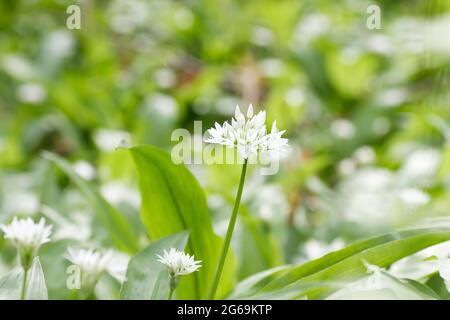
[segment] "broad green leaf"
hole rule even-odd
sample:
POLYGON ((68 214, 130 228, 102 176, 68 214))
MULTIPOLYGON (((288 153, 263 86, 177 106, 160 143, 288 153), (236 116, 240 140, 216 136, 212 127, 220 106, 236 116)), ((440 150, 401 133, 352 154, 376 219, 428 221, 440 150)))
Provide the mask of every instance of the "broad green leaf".
POLYGON ((294 266, 287 270, 269 285, 264 289, 271 289, 280 288, 290 284, 300 279, 321 271, 345 259, 374 247, 394 241, 398 239, 405 238, 416 235, 419 235, 431 229, 418 229, 414 230, 405 230, 386 234, 358 241, 340 250, 329 253, 319 258, 297 266, 294 266))
MULTIPOLYGON (((130 300, 146 300, 150 299, 155 300, 167 299, 169 290, 169 279, 167 270, 164 265, 157 261, 157 255, 162 254, 165 249, 176 248, 183 251, 188 241, 189 232, 183 232, 166 237, 152 243, 132 258, 129 263, 126 275, 126 280, 123 285, 121 292, 121 299, 130 300)), ((182 276, 181 282, 189 277, 193 277, 193 275, 182 276)))
POLYGON ((358 241, 338 251, 332 252, 322 257, 297 266, 294 266, 288 269, 276 279, 276 281, 271 282, 267 289, 281 288, 301 278, 321 270, 334 264, 344 259, 373 246, 387 242, 396 238, 392 233, 358 241))
MULTIPOLYGON (((48 300, 48 294, 43 271, 38 257, 35 257, 28 273, 26 289, 26 300, 48 300)), ((16 300, 20 299, 24 273, 23 269, 20 267, 16 267, 5 275, 0 280, 0 300, 16 300)))
POLYGON ((365 300, 369 299, 374 300, 429 300, 437 299, 438 297, 431 289, 424 285, 415 281, 408 279, 399 279, 384 271, 380 270, 373 274, 362 278, 354 282, 349 284, 345 288, 338 290, 326 299, 333 300, 365 300))
MULTIPOLYGON (((450 229, 418 229, 394 233, 353 244, 348 247, 307 263, 301 266, 293 268, 264 288, 263 291, 269 291, 281 288, 287 286, 312 282, 333 281, 353 281, 366 275, 366 269, 365 262, 383 268, 387 267, 394 262, 404 257, 408 256, 425 248, 450 239, 450 229)), ((309 294, 310 298, 322 298, 330 293, 325 290, 319 289, 309 294)))
POLYGON ((0 280, 0 300, 15 300, 20 299, 21 287, 23 276, 23 271, 21 267, 17 267, 12 270, 6 273, 0 280))
MULTIPOLYGON (((148 145, 129 148, 137 168, 142 201, 141 210, 141 217, 150 237, 154 240, 186 230, 191 231, 187 248, 188 252, 195 255, 196 260, 202 260, 202 268, 191 277, 182 282, 177 290, 179 299, 197 299, 206 298, 213 278, 222 245, 222 240, 214 234, 208 210, 204 193, 198 182, 184 165, 175 165, 168 154, 148 145)), ((228 255, 218 292, 217 297, 222 297, 232 288, 233 275, 235 267, 234 259, 231 250, 228 255)))
POLYGON ((76 174, 69 162, 53 153, 45 152, 43 157, 53 162, 59 169, 63 171, 80 190, 90 204, 97 215, 98 219, 108 231, 113 243, 119 250, 131 253, 136 252, 138 247, 136 238, 132 227, 125 217, 117 210, 106 201, 100 193, 93 185, 76 174))
POLYGON ((295 300, 300 300, 307 299, 309 292, 320 289, 332 289, 336 290, 345 286, 341 283, 333 282, 312 282, 310 283, 304 283, 298 284, 284 288, 265 292, 263 291, 259 292, 255 292, 252 294, 247 294, 251 292, 247 292, 243 294, 230 297, 230 299, 253 300, 266 300, 277 299, 288 300, 286 299, 295 300))
POLYGON ((244 297, 249 297, 257 293, 260 289, 264 287, 270 282, 278 276, 285 270, 289 269, 289 265, 277 267, 257 273, 245 279, 238 283, 231 294, 226 298, 233 299, 241 299, 244 297))

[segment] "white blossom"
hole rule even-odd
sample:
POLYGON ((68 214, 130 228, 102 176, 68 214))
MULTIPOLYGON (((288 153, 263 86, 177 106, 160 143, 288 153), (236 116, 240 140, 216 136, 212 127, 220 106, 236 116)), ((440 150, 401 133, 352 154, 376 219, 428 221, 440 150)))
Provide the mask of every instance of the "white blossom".
POLYGON ((169 250, 164 250, 163 255, 157 255, 158 261, 165 265, 168 269, 170 275, 173 277, 189 274, 199 270, 201 261, 195 261, 194 256, 185 253, 174 248, 170 248, 169 250))
POLYGON ((214 127, 208 130, 211 137, 205 141, 209 143, 224 145, 231 148, 236 148, 241 156, 246 159, 253 155, 256 156, 260 153, 264 153, 271 158, 277 158, 281 156, 286 152, 288 139, 280 137, 286 132, 277 130, 276 122, 273 123, 271 131, 267 132, 265 123, 266 117, 265 111, 261 111, 257 114, 253 116, 253 108, 250 104, 246 116, 240 111, 239 106, 236 106, 235 115, 231 121, 231 125, 226 121, 222 126, 216 123, 214 127))
POLYGON ((412 210, 427 204, 430 200, 430 198, 427 194, 420 190, 415 188, 406 188, 399 191, 398 194, 399 199, 402 201, 407 208, 412 210))
POLYGON ((4 237, 12 241, 12 243, 20 249, 24 249, 33 253, 36 252, 41 245, 50 241, 50 238, 52 226, 50 225, 46 225, 44 218, 41 218, 39 222, 35 223, 31 218, 22 219, 18 219, 15 217, 12 222, 8 225, 0 224, 0 229, 5 233, 4 237))
POLYGON ((91 276, 97 277, 108 270, 108 266, 113 254, 113 250, 108 250, 104 252, 98 251, 91 249, 79 249, 67 248, 67 254, 66 259, 75 265, 79 266, 84 273, 91 276))

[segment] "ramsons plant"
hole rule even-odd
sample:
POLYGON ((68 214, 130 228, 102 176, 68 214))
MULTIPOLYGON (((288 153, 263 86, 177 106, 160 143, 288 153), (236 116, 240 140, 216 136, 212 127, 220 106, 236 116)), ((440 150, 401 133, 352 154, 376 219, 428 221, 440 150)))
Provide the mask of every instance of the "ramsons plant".
MULTIPOLYGON (((272 158, 279 160, 287 150, 287 139, 282 138, 284 131, 277 131, 275 123, 270 132, 266 130, 264 110, 253 116, 253 107, 249 106, 246 117, 237 106, 231 125, 226 122, 209 130, 211 137, 205 142, 223 145, 237 150, 244 159, 233 209, 223 242, 214 232, 203 189, 189 170, 183 164, 174 164, 169 154, 151 146, 137 146, 128 148, 138 171, 141 199, 141 219, 152 242, 145 247, 131 235, 133 228, 124 217, 123 213, 108 203, 90 182, 80 177, 66 160, 54 154, 47 153, 43 156, 53 163, 73 181, 93 208, 116 250, 128 253, 132 258, 125 260, 126 275, 118 278, 115 272, 120 266, 113 258, 113 250, 76 249, 71 245, 66 247, 62 257, 79 269, 79 286, 72 298, 94 300, 99 282, 112 275, 116 284, 121 286, 120 299, 224 299, 326 299, 384 298, 401 299, 438 299, 450 296, 445 287, 448 280, 448 255, 422 250, 450 240, 450 229, 447 222, 441 221, 438 227, 432 226, 389 233, 356 242, 315 259, 291 265, 281 265, 250 276, 236 284, 236 260, 230 245, 238 217, 243 192, 249 157, 269 152, 272 158), (438 261, 418 275, 405 274, 405 266, 420 266, 419 261, 432 261, 437 255, 438 261)), ((0 279, 0 297, 12 299, 46 299, 48 295, 43 272, 37 257, 40 248, 45 244, 52 246, 50 236, 53 228, 42 219, 37 223, 29 218, 21 219, 14 217, 11 222, 0 226, 5 236, 17 249, 21 268, 17 271, 13 270, 0 279)), ((43 211, 57 221, 57 214, 45 207, 43 211)), ((410 188, 403 197, 416 198, 410 188)))
POLYGON ((26 296, 29 279, 28 278, 29 271, 32 266, 33 260, 37 256, 39 248, 44 244, 50 241, 51 232, 52 226, 47 226, 44 219, 42 219, 36 224, 31 218, 21 219, 14 218, 10 224, 6 225, 0 225, 0 229, 4 232, 4 237, 12 242, 16 247, 20 262, 23 271, 21 288, 20 293, 20 297, 22 300, 26 299, 26 296))
POLYGON ((206 140, 207 143, 221 144, 231 148, 236 148, 244 160, 238 189, 232 214, 229 223, 225 238, 225 242, 222 249, 217 268, 211 287, 209 294, 209 299, 214 299, 220 280, 236 222, 243 190, 249 157, 253 156, 257 156, 262 153, 267 153, 271 159, 278 160, 286 152, 288 139, 280 138, 285 131, 277 131, 276 122, 273 123, 271 132, 267 133, 265 121, 266 117, 265 111, 260 111, 257 115, 253 116, 253 106, 249 105, 246 118, 241 112, 239 106, 236 106, 235 115, 230 124, 226 122, 221 126, 216 123, 214 128, 209 129, 211 138, 206 140))

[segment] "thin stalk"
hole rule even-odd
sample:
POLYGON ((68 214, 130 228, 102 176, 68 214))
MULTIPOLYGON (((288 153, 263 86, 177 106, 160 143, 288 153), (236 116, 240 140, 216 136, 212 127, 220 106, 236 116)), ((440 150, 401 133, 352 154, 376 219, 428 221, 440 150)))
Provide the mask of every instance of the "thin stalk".
POLYGON ((22 286, 21 293, 21 300, 25 300, 26 298, 26 287, 28 275, 28 269, 25 269, 24 267, 24 273, 22 286))
POLYGON ((173 295, 174 291, 174 289, 170 289, 169 292, 168 296, 168 300, 172 300, 173 295))
POLYGON ((220 280, 223 270, 224 265, 229 248, 232 236, 237 218, 238 213, 243 189, 247 167, 248 160, 246 159, 243 165, 241 175, 238 189, 232 214, 229 223, 224 242, 213 282, 210 289, 209 295, 209 299, 214 299, 220 280))

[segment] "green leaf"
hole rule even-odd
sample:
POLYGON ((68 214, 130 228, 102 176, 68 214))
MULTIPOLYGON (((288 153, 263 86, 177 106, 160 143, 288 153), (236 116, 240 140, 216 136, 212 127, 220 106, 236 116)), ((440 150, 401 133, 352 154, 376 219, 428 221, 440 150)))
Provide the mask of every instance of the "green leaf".
MULTIPOLYGON (((450 229, 416 229, 387 234, 382 236, 361 241, 351 245, 343 249, 326 255, 320 258, 299 266, 294 267, 287 271, 277 279, 274 280, 262 290, 267 291, 277 290, 284 287, 313 282, 334 281, 353 281, 366 275, 366 268, 364 262, 384 268, 402 258, 410 255, 425 248, 450 239, 450 229)), ((309 298, 322 298, 331 293, 330 290, 317 289, 309 294, 309 298)))
POLYGON ((0 300, 15 300, 20 299, 21 287, 23 276, 23 271, 21 267, 17 267, 12 270, 6 273, 0 280, 0 300))
POLYGON ((26 300, 48 300, 48 293, 45 281, 44 273, 40 264, 39 257, 35 257, 32 265, 29 271, 26 295, 26 300))
POLYGON ((257 273, 245 279, 238 283, 231 294, 226 298, 233 299, 241 299, 244 297, 249 297, 255 294, 273 280, 283 273, 283 271, 289 269, 289 266, 280 266, 274 268, 257 273))
POLYGON ((431 300, 438 299, 438 296, 428 287, 416 281, 408 279, 400 279, 393 276, 387 272, 381 270, 373 274, 362 278, 357 281, 350 284, 331 295, 326 299, 333 300, 368 300, 366 299, 377 300, 431 300))
POLYGON ((71 291, 67 286, 66 281, 68 276, 67 272, 67 268, 71 263, 65 258, 68 247, 73 246, 77 244, 76 240, 63 239, 59 240, 53 241, 40 248, 39 255, 46 280, 49 297, 49 299, 70 299, 71 291))
MULTIPOLYGON (((35 257, 29 271, 26 290, 26 300, 48 300, 48 294, 43 271, 38 257, 35 257)), ((20 299, 22 285, 24 274, 22 267, 16 267, 5 275, 0 280, 0 300, 16 300, 20 299)))
MULTIPOLYGON (((137 168, 142 201, 141 212, 141 217, 149 235, 154 240, 186 230, 190 230, 190 238, 186 249, 189 253, 194 254, 197 260, 202 260, 202 268, 189 279, 182 281, 177 290, 179 299, 199 299, 206 298, 213 278, 222 245, 222 240, 214 234, 208 210, 204 193, 198 182, 184 165, 175 165, 168 154, 150 146, 139 146, 137 147, 129 148, 137 168)), ((222 297, 231 289, 235 264, 233 255, 229 251, 223 273, 217 296, 222 297)))
POLYGON ((99 220, 108 231, 112 241, 116 248, 122 251, 130 253, 135 253, 138 248, 137 241, 132 227, 126 218, 117 210, 106 201, 100 193, 93 185, 76 174, 69 162, 53 153, 44 152, 43 156, 54 163, 60 170, 64 172, 79 189, 90 204, 91 205, 99 220))
POLYGON ((449 293, 444 279, 440 276, 439 272, 434 272, 428 279, 425 284, 435 292, 442 299, 449 300, 450 298, 450 293, 449 293))
MULTIPOLYGON (((176 248, 183 251, 188 241, 189 232, 183 232, 166 237, 152 243, 132 258, 129 263, 126 275, 126 280, 123 285, 121 292, 121 299, 130 300, 156 300, 167 299, 169 290, 169 278, 167 270, 164 265, 157 261, 157 255, 162 254, 165 249, 176 248)), ((193 277, 193 275, 187 275, 182 277, 181 281, 189 277, 193 277)))
POLYGON ((328 254, 320 258, 308 262, 304 264, 292 267, 283 274, 268 286, 269 289, 281 288, 301 278, 309 275, 326 268, 342 260, 366 249, 396 239, 396 235, 392 234, 386 234, 380 236, 374 237, 356 242, 340 250, 328 254))

